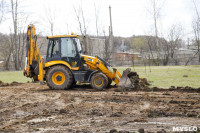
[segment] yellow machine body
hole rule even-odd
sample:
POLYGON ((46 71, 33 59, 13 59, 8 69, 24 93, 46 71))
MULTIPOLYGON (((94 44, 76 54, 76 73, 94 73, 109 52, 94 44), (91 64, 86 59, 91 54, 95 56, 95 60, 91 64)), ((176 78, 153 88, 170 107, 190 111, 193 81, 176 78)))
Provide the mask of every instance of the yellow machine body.
POLYGON ((114 70, 109 70, 109 68, 105 66, 105 64, 100 60, 96 57, 94 57, 86 55, 82 55, 83 59, 84 57, 85 63, 86 63, 88 68, 94 70, 99 70, 103 73, 108 77, 113 80, 116 84, 118 84, 121 77, 121 75, 117 69, 113 68, 110 68, 114 70))
POLYGON ((114 68, 110 67, 110 65, 98 56, 93 57, 79 53, 80 48, 79 44, 79 40, 80 36, 72 34, 73 35, 65 35, 49 36, 46 38, 50 40, 49 45, 53 45, 48 47, 48 53, 50 53, 48 56, 52 56, 50 59, 45 62, 41 55, 36 41, 37 41, 36 33, 34 25, 29 25, 27 29, 27 40, 26 57, 26 61, 25 65, 24 74, 27 77, 33 78, 35 81, 39 81, 41 82, 46 81, 50 88, 54 88, 58 89, 69 88, 73 84, 78 81, 87 81, 91 83, 93 88, 100 88, 105 87, 109 84, 113 81, 118 85, 122 76, 118 70, 114 68), (61 57, 64 54, 60 52, 65 48, 60 48, 68 46, 67 50, 73 46, 77 50, 71 53, 78 53, 72 60, 71 57, 61 57), (60 53, 56 51, 54 54, 56 53, 60 58, 55 57, 51 54, 52 49, 59 43, 64 43, 65 40, 66 44, 59 44, 60 53), (72 61, 65 61, 68 59, 72 61), (108 82, 109 79, 109 83, 108 82))

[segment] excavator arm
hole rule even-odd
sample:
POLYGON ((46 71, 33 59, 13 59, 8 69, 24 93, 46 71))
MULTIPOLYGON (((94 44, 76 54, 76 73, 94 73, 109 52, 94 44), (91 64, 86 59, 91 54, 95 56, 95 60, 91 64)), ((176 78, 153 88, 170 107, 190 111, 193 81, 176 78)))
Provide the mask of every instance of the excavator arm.
POLYGON ((41 56, 38 46, 36 42, 37 40, 36 31, 34 25, 28 25, 27 32, 27 38, 26 55, 25 64, 24 75, 27 77, 33 78, 35 81, 39 80, 41 84, 42 81, 43 83, 43 63, 44 61, 42 57, 41 56))
POLYGON ((105 74, 105 75, 117 84, 118 84, 121 77, 121 75, 119 71, 115 68, 111 68, 114 70, 111 70, 109 69, 110 65, 105 61, 101 58, 97 56, 95 57, 84 55, 82 55, 82 57, 84 60, 85 64, 87 64, 89 69, 96 70, 98 70, 105 74))
POLYGON ((112 68, 110 64, 105 61, 101 58, 97 56, 95 57, 85 55, 81 55, 85 63, 85 64, 89 65, 87 67, 90 69, 94 70, 98 70, 105 74, 106 76, 116 83, 117 86, 118 84, 118 87, 123 88, 134 88, 134 82, 133 84, 131 80, 130 80, 133 75, 133 73, 130 68, 127 68, 127 69, 123 71, 122 76, 120 73, 116 68, 112 68))

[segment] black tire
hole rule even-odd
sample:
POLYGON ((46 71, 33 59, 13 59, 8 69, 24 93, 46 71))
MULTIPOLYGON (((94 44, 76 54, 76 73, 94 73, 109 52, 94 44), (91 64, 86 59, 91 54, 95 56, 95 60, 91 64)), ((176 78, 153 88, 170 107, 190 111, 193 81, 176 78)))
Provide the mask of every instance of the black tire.
POLYGON ((55 66, 53 67, 48 70, 46 78, 47 84, 51 89, 66 89, 70 88, 73 82, 73 76, 71 71, 67 68, 63 66, 55 66))
POLYGON ((96 73, 93 75, 92 76, 90 80, 90 83, 91 87, 99 91, 101 91, 102 90, 108 86, 108 79, 106 75, 102 73, 96 73))
POLYGON ((112 80, 113 79, 108 78, 108 84, 107 88, 109 88, 111 86, 112 80))
POLYGON ((77 81, 74 80, 76 79, 73 79, 72 86, 76 86, 77 81))

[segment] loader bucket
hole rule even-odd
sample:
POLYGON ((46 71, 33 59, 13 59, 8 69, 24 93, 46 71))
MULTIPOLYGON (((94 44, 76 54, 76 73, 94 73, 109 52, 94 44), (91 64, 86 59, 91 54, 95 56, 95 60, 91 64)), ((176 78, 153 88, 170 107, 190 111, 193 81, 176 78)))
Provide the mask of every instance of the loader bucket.
POLYGON ((128 69, 124 70, 118 85, 119 88, 123 89, 128 88, 128 89, 132 89, 136 86, 134 86, 134 81, 130 79, 132 79, 132 78, 135 74, 134 73, 136 72, 131 72, 131 68, 126 68, 128 69))

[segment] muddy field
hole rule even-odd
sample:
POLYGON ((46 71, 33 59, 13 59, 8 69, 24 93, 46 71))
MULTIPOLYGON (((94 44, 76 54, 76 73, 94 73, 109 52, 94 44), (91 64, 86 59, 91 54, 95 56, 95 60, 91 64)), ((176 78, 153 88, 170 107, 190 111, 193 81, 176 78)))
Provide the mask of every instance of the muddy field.
POLYGON ((172 87, 169 89, 163 89, 155 88, 147 90, 132 90, 123 92, 113 88, 103 91, 95 91, 90 88, 90 86, 77 86, 69 90, 50 90, 46 85, 42 85, 30 83, 22 84, 16 83, 6 84, 0 83, 0 132, 53 132, 51 133, 60 132, 112 132, 110 133, 119 132, 123 133, 130 132, 172 132, 173 127, 188 126, 193 126, 200 127, 200 89, 184 88, 176 88, 172 87))

